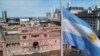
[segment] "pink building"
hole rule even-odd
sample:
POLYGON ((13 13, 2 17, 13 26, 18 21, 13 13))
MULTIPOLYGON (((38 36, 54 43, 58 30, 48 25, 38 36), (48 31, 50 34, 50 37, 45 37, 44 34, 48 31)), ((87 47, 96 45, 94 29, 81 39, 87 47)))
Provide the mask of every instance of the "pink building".
POLYGON ((58 26, 54 24, 49 23, 45 24, 40 24, 39 21, 23 21, 25 22, 20 22, 20 25, 15 26, 17 25, 11 26, 6 26, 6 30, 2 32, 5 32, 4 36, 0 36, 1 37, 2 37, 0 40, 0 47, 2 46, 2 48, 0 48, 1 51, 0 52, 1 53, 3 53, 3 56, 9 56, 18 55, 29 54, 37 52, 44 52, 48 51, 59 50, 60 48, 60 26, 58 26))

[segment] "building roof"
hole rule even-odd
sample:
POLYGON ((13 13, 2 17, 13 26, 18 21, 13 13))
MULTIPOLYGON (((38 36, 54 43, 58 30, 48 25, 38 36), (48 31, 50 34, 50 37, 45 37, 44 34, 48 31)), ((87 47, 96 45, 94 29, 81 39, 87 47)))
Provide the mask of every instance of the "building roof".
POLYGON ((73 9, 71 10, 78 10, 76 9, 80 10, 84 10, 84 8, 82 7, 69 7, 69 10, 73 9))
POLYGON ((16 41, 14 40, 18 41, 19 39, 19 35, 17 34, 9 34, 3 35, 3 33, 1 29, 0 31, 0 39, 5 39, 7 41, 12 41, 12 40, 16 41))
POLYGON ((6 41, 18 41, 19 39, 19 35, 17 34, 7 34, 9 35, 5 35, 6 41))
POLYGON ((87 10, 85 10, 76 14, 77 15, 80 17, 86 18, 90 17, 88 18, 95 18, 93 17, 97 18, 95 17, 100 17, 100 9, 90 10, 90 12, 88 8, 87 10))

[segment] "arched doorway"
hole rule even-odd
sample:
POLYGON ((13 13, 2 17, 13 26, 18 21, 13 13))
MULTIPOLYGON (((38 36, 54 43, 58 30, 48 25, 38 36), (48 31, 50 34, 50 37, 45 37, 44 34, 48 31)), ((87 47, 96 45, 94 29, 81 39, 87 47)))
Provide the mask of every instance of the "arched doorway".
POLYGON ((36 40, 34 43, 33 41, 33 48, 35 49, 39 49, 39 44, 36 40))

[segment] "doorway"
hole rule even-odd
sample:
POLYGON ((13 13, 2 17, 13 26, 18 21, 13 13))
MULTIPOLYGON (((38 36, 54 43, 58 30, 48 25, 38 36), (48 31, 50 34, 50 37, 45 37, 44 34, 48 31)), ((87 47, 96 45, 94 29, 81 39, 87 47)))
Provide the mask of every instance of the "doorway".
POLYGON ((33 41, 33 48, 36 49, 38 48, 39 50, 39 44, 36 40, 34 43, 33 41))

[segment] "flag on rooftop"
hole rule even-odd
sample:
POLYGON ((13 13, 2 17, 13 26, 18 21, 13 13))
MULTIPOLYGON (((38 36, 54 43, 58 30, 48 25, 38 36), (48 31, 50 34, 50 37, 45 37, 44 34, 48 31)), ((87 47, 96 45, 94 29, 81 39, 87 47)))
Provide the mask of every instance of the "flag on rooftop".
POLYGON ((67 44, 70 45, 75 46, 79 49, 84 51, 88 53, 86 54, 89 54, 91 56, 100 56, 100 41, 92 29, 87 23, 76 16, 68 11, 68 9, 64 8, 63 9, 63 13, 62 26, 63 30, 62 28, 63 32, 63 44, 67 44))

